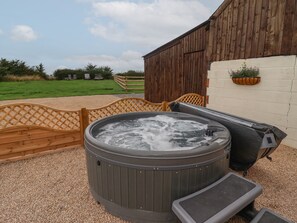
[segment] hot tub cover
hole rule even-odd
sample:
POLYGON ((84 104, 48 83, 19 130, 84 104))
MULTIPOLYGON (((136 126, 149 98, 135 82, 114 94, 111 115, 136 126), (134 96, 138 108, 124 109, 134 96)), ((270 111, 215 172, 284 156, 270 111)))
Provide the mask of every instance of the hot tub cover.
POLYGON ((240 170, 247 171, 259 158, 268 157, 276 149, 287 134, 282 131, 276 127, 268 124, 261 123, 251 120, 229 114, 210 109, 204 107, 191 105, 190 104, 174 102, 170 106, 172 111, 182 112, 199 116, 213 120, 218 122, 227 127, 230 132, 232 140, 231 145, 231 152, 230 167, 235 170, 240 170))

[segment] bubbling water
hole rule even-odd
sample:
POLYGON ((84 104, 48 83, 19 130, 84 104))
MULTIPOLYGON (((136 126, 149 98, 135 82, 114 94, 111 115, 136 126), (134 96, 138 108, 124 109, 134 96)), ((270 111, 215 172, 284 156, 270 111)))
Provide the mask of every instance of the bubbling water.
POLYGON ((128 149, 152 151, 168 151, 189 150, 201 146, 212 138, 205 135, 205 130, 207 129, 207 125, 193 120, 183 120, 164 115, 158 115, 153 117, 125 120, 108 124, 100 128, 99 132, 95 138, 104 143, 109 145, 128 149))

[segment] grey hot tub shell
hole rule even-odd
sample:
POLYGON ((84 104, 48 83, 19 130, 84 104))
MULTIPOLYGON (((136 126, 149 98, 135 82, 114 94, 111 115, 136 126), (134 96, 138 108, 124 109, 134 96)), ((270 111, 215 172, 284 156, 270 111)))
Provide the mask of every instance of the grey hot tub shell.
POLYGON ((140 113, 127 113, 113 116, 96 121, 87 127, 85 134, 85 146, 86 152, 88 177, 91 193, 97 201, 104 205, 107 210, 112 214, 134 222, 175 222, 176 218, 171 210, 172 201, 192 193, 214 182, 222 177, 228 172, 230 145, 230 135, 228 130, 219 123, 195 116, 186 114, 171 112, 142 112, 140 113), (191 150, 179 151, 144 151, 125 149, 108 145, 99 141, 94 138, 100 128, 106 124, 123 120, 155 116, 155 115, 164 114, 180 119, 185 119, 196 120, 208 125, 214 131, 212 139, 204 145, 191 150))

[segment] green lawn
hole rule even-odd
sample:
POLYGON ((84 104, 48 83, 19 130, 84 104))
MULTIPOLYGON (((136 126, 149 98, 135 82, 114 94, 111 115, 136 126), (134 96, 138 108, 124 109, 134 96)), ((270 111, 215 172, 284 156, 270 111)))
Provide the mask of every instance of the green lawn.
MULTIPOLYGON (((112 80, 100 80, 96 81, 92 80, 62 80, 60 81, 54 80, 52 81, 35 81, 13 82, 0 82, 0 100, 20 99, 29 98, 38 98, 53 97, 74 96, 89 95, 112 94, 122 94, 127 93, 121 87, 112 80)), ((143 91, 129 91, 128 93, 143 93, 143 91)))

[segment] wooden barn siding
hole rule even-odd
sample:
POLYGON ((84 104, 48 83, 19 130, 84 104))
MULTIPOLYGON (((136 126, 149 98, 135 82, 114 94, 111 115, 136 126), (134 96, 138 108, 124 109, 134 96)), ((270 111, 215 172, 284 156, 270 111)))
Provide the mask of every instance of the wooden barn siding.
POLYGON ((297 54, 297 0, 234 0, 223 10, 215 17, 211 19, 210 32, 210 36, 208 48, 208 56, 210 61, 231 60, 246 58, 254 58, 270 56, 297 54))
POLYGON ((206 47, 208 33, 205 26, 204 26, 194 31, 177 41, 169 47, 157 53, 145 58, 145 99, 153 102, 170 101, 184 94, 192 92, 197 93, 201 95, 205 95, 206 87, 205 88, 207 70, 206 55, 205 51, 206 47))
POLYGON ((178 43, 168 49, 157 54, 151 57, 145 61, 145 68, 146 74, 156 74, 154 75, 145 75, 145 90, 146 100, 154 102, 169 101, 174 98, 178 98, 183 93, 183 85, 182 68, 181 45, 182 44, 178 43), (167 96, 171 95, 171 97, 167 96))
POLYGON ((193 92, 197 93, 201 95, 205 95, 206 85, 206 77, 205 79, 207 68, 203 65, 207 64, 205 62, 205 52, 203 51, 199 51, 201 52, 189 53, 184 55, 184 71, 186 80, 185 81, 185 85, 184 89, 185 93, 189 93, 193 92))
POLYGON ((209 32, 207 25, 198 28, 177 39, 166 48, 166 45, 146 56, 145 57, 145 98, 150 101, 159 102, 164 100, 169 101, 183 94, 190 92, 194 92, 205 96, 206 92, 205 86, 207 74, 207 68, 210 63, 214 61, 242 59, 247 58, 254 58, 283 55, 297 55, 297 0, 226 0, 210 19, 210 23, 209 32))

